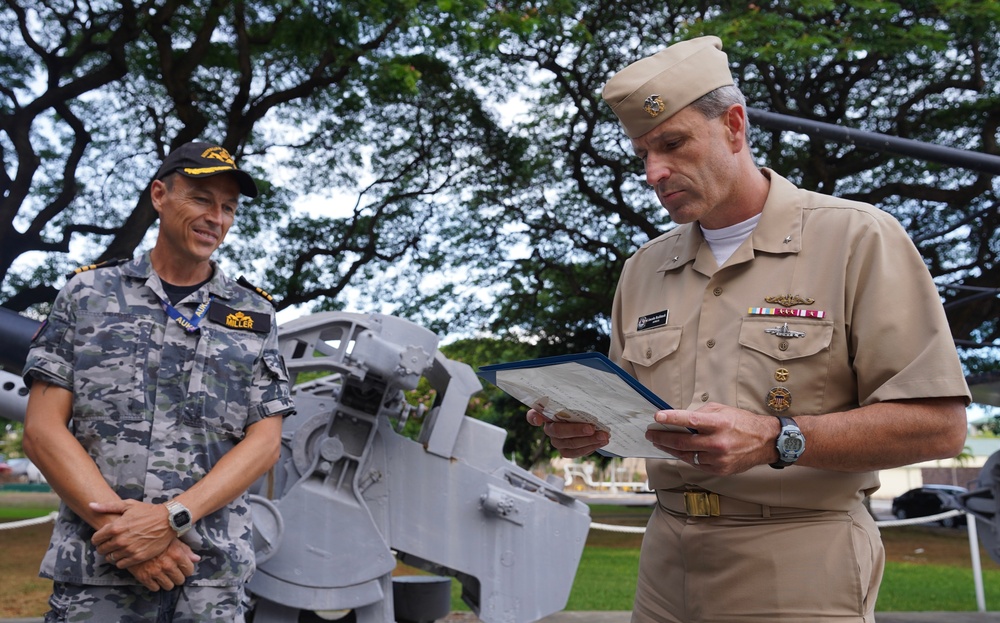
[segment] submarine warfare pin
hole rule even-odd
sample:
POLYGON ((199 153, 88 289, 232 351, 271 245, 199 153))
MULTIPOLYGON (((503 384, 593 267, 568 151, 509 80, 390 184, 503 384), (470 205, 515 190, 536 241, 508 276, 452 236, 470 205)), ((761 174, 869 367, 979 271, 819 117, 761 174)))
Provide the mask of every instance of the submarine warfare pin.
POLYGON ((765 330, 765 332, 783 338, 800 338, 805 336, 805 332, 790 330, 787 322, 780 327, 773 327, 765 330))

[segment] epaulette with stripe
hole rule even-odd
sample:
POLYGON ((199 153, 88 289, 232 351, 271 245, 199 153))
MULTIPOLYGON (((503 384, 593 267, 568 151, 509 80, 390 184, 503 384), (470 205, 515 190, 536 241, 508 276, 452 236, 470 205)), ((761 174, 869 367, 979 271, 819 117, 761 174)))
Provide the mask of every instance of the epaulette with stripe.
POLYGON ((274 299, 272 295, 258 287, 251 284, 244 276, 240 276, 237 281, 238 284, 258 294, 266 299, 270 303, 274 304, 274 299))
POLYGON ((67 275, 67 279, 82 273, 100 268, 117 266, 132 260, 129 256, 124 258, 118 258, 109 260, 95 264, 81 266, 77 268, 72 272, 67 275))

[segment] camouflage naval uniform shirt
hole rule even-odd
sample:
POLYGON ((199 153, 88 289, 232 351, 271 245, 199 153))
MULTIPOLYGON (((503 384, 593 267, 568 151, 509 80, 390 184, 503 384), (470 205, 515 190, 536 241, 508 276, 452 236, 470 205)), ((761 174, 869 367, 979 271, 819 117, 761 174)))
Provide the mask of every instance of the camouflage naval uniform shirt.
MULTIPOLYGON (((74 392, 70 429, 120 498, 161 504, 193 486, 244 437, 246 427, 266 417, 289 415, 293 410, 285 367, 278 353, 277 330, 270 302, 226 277, 215 264, 211 280, 175 306, 188 319, 201 304, 212 301, 196 332, 189 332, 167 315, 161 302, 168 300, 147 255, 120 265, 97 268, 72 277, 60 293, 44 326, 34 341, 25 368, 25 380, 41 379, 74 392)), ((255 569, 249 501, 246 493, 198 522, 182 538, 201 558, 187 585, 230 586, 245 582, 255 569)), ((106 585, 139 584, 127 570, 118 570, 97 553, 91 542, 94 530, 63 504, 39 575, 69 583, 106 585)))

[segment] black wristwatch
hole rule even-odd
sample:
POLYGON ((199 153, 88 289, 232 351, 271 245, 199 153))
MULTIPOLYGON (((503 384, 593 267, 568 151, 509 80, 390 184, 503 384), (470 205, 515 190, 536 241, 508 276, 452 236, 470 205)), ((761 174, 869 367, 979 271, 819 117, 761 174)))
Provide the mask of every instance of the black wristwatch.
POLYGON ((170 526, 176 533, 178 537, 186 533, 192 526, 192 517, 189 509, 179 502, 172 500, 165 503, 168 513, 168 522, 170 526))
POLYGON ((781 427, 779 434, 776 440, 776 447, 778 452, 779 458, 777 462, 770 464, 771 468, 780 469, 792 465, 803 453, 805 449, 805 438, 801 431, 792 418, 781 416, 777 416, 781 427))

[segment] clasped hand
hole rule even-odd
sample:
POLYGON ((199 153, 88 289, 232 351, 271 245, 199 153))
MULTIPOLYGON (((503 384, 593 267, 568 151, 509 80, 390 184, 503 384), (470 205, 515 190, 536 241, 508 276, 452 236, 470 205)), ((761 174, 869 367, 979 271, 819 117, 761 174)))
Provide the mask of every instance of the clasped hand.
POLYGON ((167 522, 167 512, 164 506, 128 500, 113 503, 91 503, 89 508, 98 513, 117 516, 94 533, 92 541, 98 552, 119 569, 126 569, 149 590, 169 590, 184 583, 185 578, 194 573, 195 565, 200 559, 188 545, 179 540, 167 522))

